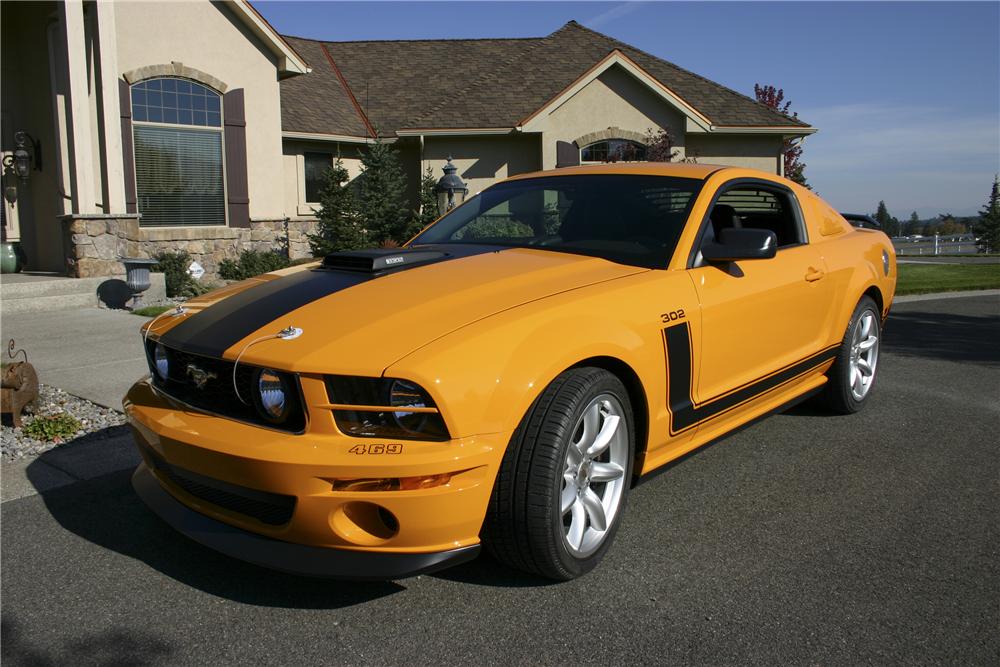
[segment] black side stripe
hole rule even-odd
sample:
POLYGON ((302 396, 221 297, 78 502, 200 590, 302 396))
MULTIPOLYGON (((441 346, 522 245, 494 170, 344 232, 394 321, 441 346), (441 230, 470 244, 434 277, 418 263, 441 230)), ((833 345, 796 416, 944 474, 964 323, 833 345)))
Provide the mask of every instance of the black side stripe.
MULTIPOLYGON (((189 353, 212 357, 221 357, 226 350, 253 333, 299 308, 340 291, 383 276, 424 267, 442 261, 503 250, 495 246, 487 246, 450 244, 442 246, 425 246, 421 249, 441 250, 448 254, 437 261, 406 266, 380 273, 366 273, 320 269, 306 270, 252 287, 224 299, 189 317, 165 333, 160 340, 166 346, 189 353)), ((272 333, 276 333, 277 329, 296 323, 283 321, 272 333)))
POLYGON ((837 353, 838 346, 834 345, 762 378, 750 382, 697 405, 692 398, 693 386, 693 353, 689 324, 685 322, 665 328, 663 334, 667 364, 668 398, 668 410, 670 414, 670 434, 675 435, 727 412, 742 404, 778 387, 834 358, 837 353))

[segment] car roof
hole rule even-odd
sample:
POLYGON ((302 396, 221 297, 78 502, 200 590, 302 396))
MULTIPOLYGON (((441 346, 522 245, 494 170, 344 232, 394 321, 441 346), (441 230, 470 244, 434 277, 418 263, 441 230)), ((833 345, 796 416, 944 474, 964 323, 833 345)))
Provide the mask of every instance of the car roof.
POLYGON ((722 165, 694 163, 635 162, 625 163, 607 163, 558 168, 553 170, 539 171, 517 175, 505 180, 516 180, 546 176, 566 176, 594 174, 660 175, 703 180, 713 173, 723 169, 732 168, 722 165))

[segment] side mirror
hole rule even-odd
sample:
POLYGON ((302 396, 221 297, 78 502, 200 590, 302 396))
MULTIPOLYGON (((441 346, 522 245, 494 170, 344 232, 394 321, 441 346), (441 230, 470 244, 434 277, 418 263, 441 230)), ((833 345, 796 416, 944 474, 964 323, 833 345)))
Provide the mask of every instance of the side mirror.
POLYGON ((702 247, 702 257, 709 262, 726 262, 730 261, 773 258, 776 254, 777 242, 775 233, 769 230, 749 228, 726 228, 721 231, 721 238, 702 247))

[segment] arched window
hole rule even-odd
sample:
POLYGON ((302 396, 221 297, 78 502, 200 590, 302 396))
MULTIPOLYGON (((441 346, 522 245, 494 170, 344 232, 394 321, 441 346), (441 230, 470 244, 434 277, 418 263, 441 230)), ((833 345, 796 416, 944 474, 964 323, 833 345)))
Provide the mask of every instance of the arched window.
POLYGON ((164 77, 142 81, 131 86, 131 95, 137 204, 142 226, 211 225, 226 225, 226 199, 224 186, 222 100, 219 93, 197 82, 175 77, 164 77))
POLYGON ((624 139, 608 139, 589 144, 581 149, 581 163, 597 163, 627 161, 645 161, 647 147, 641 143, 624 139))

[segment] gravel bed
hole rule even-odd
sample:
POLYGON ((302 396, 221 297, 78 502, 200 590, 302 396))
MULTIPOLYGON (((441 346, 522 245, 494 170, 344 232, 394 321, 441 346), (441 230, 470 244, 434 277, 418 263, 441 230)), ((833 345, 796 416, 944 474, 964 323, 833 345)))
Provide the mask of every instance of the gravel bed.
POLYGON ((52 386, 41 384, 34 414, 29 414, 26 410, 22 417, 23 424, 27 425, 37 415, 50 415, 67 412, 81 422, 82 428, 73 436, 60 441, 48 442, 37 440, 26 435, 21 428, 15 428, 4 423, 0 429, 0 449, 3 461, 11 461, 37 454, 70 442, 78 442, 82 439, 97 440, 121 436, 128 432, 125 416, 121 412, 101 406, 52 386))

